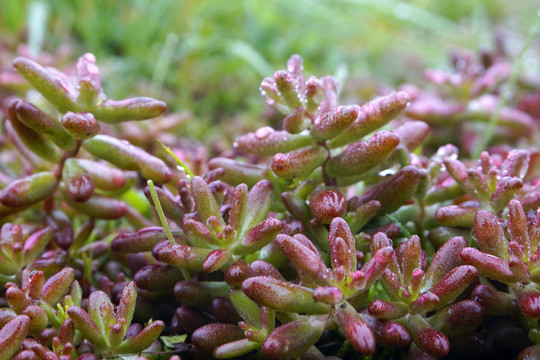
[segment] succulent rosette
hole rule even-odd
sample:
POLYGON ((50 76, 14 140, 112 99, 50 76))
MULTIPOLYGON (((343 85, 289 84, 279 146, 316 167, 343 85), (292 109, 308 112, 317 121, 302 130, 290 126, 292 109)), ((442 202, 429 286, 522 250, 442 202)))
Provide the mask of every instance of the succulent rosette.
MULTIPOLYGON (((538 214, 527 216, 521 203, 517 200, 511 200, 508 206, 508 220, 502 224, 499 218, 489 211, 482 210, 477 212, 474 218, 474 233, 477 243, 477 247, 468 247, 461 250, 460 255, 463 261, 476 267, 479 273, 487 279, 498 281, 507 285, 507 291, 501 291, 488 281, 484 282, 476 287, 472 295, 484 304, 487 314, 498 315, 510 314, 519 309, 523 324, 529 331, 529 340, 536 344, 540 343, 537 320, 540 316, 540 311, 537 305, 540 294, 539 280, 537 276, 539 269, 538 245, 539 241, 540 218, 538 214)), ((525 351, 532 352, 532 348, 525 351)))
MULTIPOLYGON (((390 300, 379 299, 372 301, 368 308, 370 314, 380 319, 390 319, 404 325, 408 330, 416 346, 423 352, 434 357, 446 356, 451 348, 448 337, 470 332, 480 325, 484 310, 480 304, 470 300, 466 300, 454 303, 455 299, 477 279, 478 272, 475 267, 463 264, 459 256, 461 250, 466 247, 466 239, 459 237, 451 238, 438 250, 427 268, 425 254, 422 250, 420 238, 414 235, 406 241, 400 244, 381 277, 380 282, 390 300), (427 317, 428 311, 436 313, 427 317)), ((372 242, 372 252, 391 246, 391 242, 384 233, 374 235, 372 242)))
POLYGON ((279 358, 287 355, 284 348, 306 351, 316 341, 326 326, 331 327, 333 322, 339 324, 346 338, 357 351, 364 354, 373 354, 377 341, 385 346, 404 347, 410 342, 410 336, 402 326, 396 323, 377 319, 365 313, 358 313, 354 306, 361 307, 371 287, 385 270, 394 252, 390 245, 375 252, 372 258, 357 270, 357 257, 363 257, 356 251, 354 238, 348 225, 342 218, 336 217, 331 221, 328 240, 329 242, 331 269, 327 268, 321 254, 309 239, 301 234, 292 235, 281 234, 276 237, 276 244, 295 266, 299 277, 299 283, 288 282, 283 279, 270 276, 254 276, 242 281, 242 291, 257 304, 282 312, 302 314, 299 318, 278 327, 270 334, 263 345, 264 353, 271 358, 279 358), (314 336, 307 336, 311 341, 304 339, 292 340, 295 332, 302 328, 314 336))

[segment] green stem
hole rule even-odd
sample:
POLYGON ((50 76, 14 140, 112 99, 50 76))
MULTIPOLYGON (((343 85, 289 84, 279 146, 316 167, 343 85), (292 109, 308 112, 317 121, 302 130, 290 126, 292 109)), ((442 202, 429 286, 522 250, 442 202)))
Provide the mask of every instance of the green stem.
MULTIPOLYGON (((151 195, 152 200, 162 226, 166 233, 170 244, 175 244, 174 239, 169 227, 159 199, 155 190, 155 187, 152 180, 148 180, 147 182, 151 195)), ((186 269, 181 269, 183 275, 186 280, 190 280, 190 275, 186 269)))
POLYGON ((173 157, 180 167, 185 171, 186 175, 190 177, 194 177, 195 175, 182 160, 180 160, 176 154, 168 147, 164 144, 158 139, 159 140, 157 140, 167 153, 168 153, 173 157))
POLYGON ((152 180, 147 180, 147 184, 149 188, 153 202, 162 226, 166 233, 170 244, 174 244, 175 242, 169 227, 166 219, 160 202, 158 197, 152 180))

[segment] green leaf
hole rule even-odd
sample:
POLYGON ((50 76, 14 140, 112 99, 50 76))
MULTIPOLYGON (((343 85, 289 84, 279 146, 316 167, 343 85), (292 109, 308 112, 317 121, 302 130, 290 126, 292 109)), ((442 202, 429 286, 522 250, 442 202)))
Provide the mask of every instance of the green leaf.
POLYGON ((165 336, 161 336, 160 339, 163 345, 166 349, 173 349, 175 348, 175 344, 185 342, 186 338, 187 338, 187 334, 182 334, 184 335, 165 336))

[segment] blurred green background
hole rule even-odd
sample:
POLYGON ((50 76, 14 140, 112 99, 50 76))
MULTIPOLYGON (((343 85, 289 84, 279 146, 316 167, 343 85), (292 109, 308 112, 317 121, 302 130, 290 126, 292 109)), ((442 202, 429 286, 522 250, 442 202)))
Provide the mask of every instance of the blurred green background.
POLYGON ((424 69, 432 67, 443 68, 448 66, 448 54, 452 49, 461 48, 480 49, 493 47, 494 35, 498 32, 504 34, 510 53, 518 53, 525 40, 528 30, 538 19, 538 0, 417 0, 405 2, 386 0, 133 0, 0 0, 0 39, 3 51, 15 51, 17 44, 26 43, 35 51, 45 51, 54 54, 67 43, 70 61, 87 51, 96 54, 104 79, 105 93, 117 98, 138 94, 156 97, 165 100, 172 111, 191 110, 198 121, 185 129, 193 136, 201 138, 212 124, 239 118, 246 127, 259 126, 258 120, 264 106, 257 89, 261 79, 284 67, 289 56, 295 52, 304 58, 307 73, 319 76, 334 74, 354 88, 391 86, 409 81, 418 82, 424 69))

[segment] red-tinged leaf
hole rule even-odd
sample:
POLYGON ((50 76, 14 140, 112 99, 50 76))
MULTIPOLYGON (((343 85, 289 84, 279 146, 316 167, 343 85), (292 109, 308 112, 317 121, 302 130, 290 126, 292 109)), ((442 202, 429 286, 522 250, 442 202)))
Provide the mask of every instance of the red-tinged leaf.
POLYGON ((415 300, 409 305, 413 313, 421 313, 432 310, 439 306, 440 300, 438 296, 428 291, 423 293, 415 300))
POLYGON ((400 113, 407 105, 411 99, 407 93, 400 91, 375 99, 361 106, 358 117, 353 124, 349 126, 345 132, 330 142, 332 148, 338 147, 357 140, 370 133, 378 129, 386 124, 400 113))
POLYGON ((299 89, 298 79, 292 74, 284 70, 274 72, 274 77, 275 84, 280 96, 286 105, 291 109, 293 109, 301 106, 301 104, 298 91, 299 89))
MULTIPOLYGON (((183 224, 184 235, 190 244, 196 247, 205 249, 209 248, 213 245, 222 246, 220 242, 210 230, 207 225, 193 219, 188 218, 184 217, 183 224)), ((213 217, 214 223, 218 227, 222 228, 222 223, 219 222, 216 217, 213 217)))
POLYGON ((116 124, 117 123, 132 120, 144 120, 154 118, 163 114, 166 110, 166 105, 164 102, 147 97, 135 97, 117 101, 109 99, 100 104, 93 112, 98 120, 103 122, 116 124))
POLYGON ((276 85, 274 79, 270 77, 267 77, 262 80, 259 90, 260 89, 261 94, 265 99, 266 103, 270 105, 274 105, 277 103, 281 103, 281 99, 280 99, 276 85))
POLYGON ((309 204, 311 212, 318 221, 323 224, 330 224, 334 218, 346 216, 347 208, 347 201, 343 194, 338 189, 323 189, 312 193, 310 197, 309 204))
MULTIPOLYGON (((347 223, 343 218, 339 217, 335 217, 332 221, 329 228, 329 233, 328 238, 330 249, 331 254, 337 250, 333 250, 333 249, 338 238, 340 238, 345 242, 345 246, 344 250, 348 249, 348 253, 349 259, 347 262, 349 264, 349 268, 346 268, 347 271, 352 271, 356 270, 357 261, 356 260, 355 245, 355 241, 350 228, 347 223)), ((336 259, 332 258, 332 267, 334 268, 343 265, 336 259)))
POLYGON ((390 297, 394 299, 398 299, 402 296, 400 294, 402 289, 401 284, 400 278, 394 273, 390 269, 386 269, 383 273, 380 279, 381 284, 390 297))
POLYGON ((260 348, 261 344, 257 342, 246 339, 241 339, 221 345, 214 350, 213 354, 214 358, 219 359, 225 359, 242 356, 247 354, 260 348))
POLYGON ((164 322, 160 320, 156 320, 148 325, 141 331, 137 334, 124 340, 115 350, 120 353, 131 354, 138 353, 148 348, 159 336, 163 330, 165 326, 164 322))
POLYGON ((440 281, 440 280, 454 268, 463 264, 463 262, 459 256, 461 251, 466 247, 467 243, 463 237, 454 237, 447 240, 439 249, 435 255, 434 255, 429 267, 426 272, 425 277, 425 288, 429 288, 440 281))
POLYGON ((191 185, 191 190, 196 204, 198 213, 204 225, 211 216, 216 217, 223 226, 224 222, 220 212, 220 208, 215 197, 210 188, 204 179, 198 176, 192 178, 191 185))
POLYGON ((116 317, 125 319, 127 327, 131 323, 135 309, 136 302, 137 298, 137 287, 134 280, 127 283, 122 291, 120 301, 116 313, 116 317))
POLYGON ((487 315, 503 316, 511 313, 515 310, 516 304, 514 296, 507 293, 501 292, 490 286, 486 285, 477 285, 471 295, 472 299, 482 305, 487 315))
POLYGON ((489 278, 503 282, 510 283, 516 282, 524 280, 512 273, 507 261, 493 255, 487 254, 474 248, 464 248, 460 253, 461 259, 466 263, 475 267, 479 273, 489 278))
POLYGON ((478 246, 479 250, 506 260, 508 259, 507 249, 508 243, 505 237, 502 229, 498 221, 497 217, 490 212, 483 210, 477 212, 475 217, 474 232, 478 242, 478 246))
POLYGON ((474 226, 474 221, 475 215, 478 210, 477 208, 468 208, 456 205, 450 205, 438 209, 435 214, 435 219, 441 224, 446 226, 461 227, 470 227, 474 226))
POLYGON ((88 299, 87 311, 89 316, 90 316, 100 330, 101 333, 104 337, 107 332, 107 325, 108 321, 113 321, 114 317, 113 311, 114 307, 109 297, 105 292, 101 291, 93 291, 90 295, 88 299))
POLYGON ((78 102, 82 102, 87 107, 94 107, 99 97, 102 93, 100 78, 99 69, 96 65, 96 59, 94 55, 90 53, 87 53, 79 57, 76 66, 76 72, 79 90, 78 102))
POLYGON ((46 99, 57 107, 60 112, 73 111, 77 111, 78 107, 74 101, 73 94, 74 92, 64 79, 60 77, 53 72, 44 68, 30 59, 20 57, 13 60, 13 65, 17 71, 43 95, 46 99))
POLYGON ((15 110, 18 119, 26 126, 38 133, 47 135, 57 146, 67 151, 74 150, 76 146, 74 139, 65 131, 59 120, 43 112, 35 106, 29 103, 20 100, 16 105, 15 110))
POLYGON ((248 185, 244 184, 237 185, 232 194, 232 206, 229 212, 229 217, 228 224, 237 232, 241 231, 244 223, 245 215, 247 209, 248 199, 248 185))
POLYGON ((273 185, 271 181, 267 180, 261 180, 254 185, 249 192, 247 202, 246 211, 243 217, 243 223, 241 233, 243 234, 260 223, 265 220, 271 205, 273 192, 273 185))
POLYGON ((81 332, 84 337, 94 345, 99 348, 107 348, 107 343, 100 329, 92 319, 88 313, 81 308, 77 306, 70 306, 67 311, 69 316, 74 323, 75 327, 81 332))
POLYGON ((9 359, 18 351, 21 344, 25 339, 29 329, 30 324, 30 320, 28 316, 24 315, 18 315, 3 326, 0 330, 0 359, 9 359))
POLYGON ((395 254, 395 253, 392 247, 384 247, 386 248, 379 249, 373 256, 368 263, 364 265, 360 271, 352 274, 352 279, 350 283, 350 287, 358 291, 367 289, 378 280, 386 269, 395 254), (360 277, 355 276, 359 272, 360 277))
POLYGON ((310 314, 325 314, 330 311, 330 307, 326 304, 320 302, 316 302, 313 298, 313 291, 305 287, 266 276, 258 276, 246 279, 242 285, 242 289, 246 295, 258 304, 264 306, 277 310, 282 311, 310 314))
POLYGON ((76 139, 80 140, 84 140, 92 137, 99 133, 100 127, 93 114, 84 112, 79 113, 75 113, 68 111, 62 118, 62 124, 64 128, 70 135, 76 139))
POLYGON ((457 183, 461 185, 467 180, 468 176, 466 166, 460 161, 449 157, 445 158, 443 162, 448 172, 457 183))
POLYGON ((120 323, 113 324, 112 323, 108 325, 108 336, 111 348, 115 348, 119 346, 122 341, 124 337, 124 329, 120 323))
POLYGON ((532 360, 539 359, 540 357, 540 345, 536 344, 526 348, 518 354, 517 360, 532 360))
POLYGON ((310 130, 310 134, 314 140, 318 142, 328 140, 334 138, 344 132, 357 118, 361 107, 355 105, 349 106, 341 106, 329 113, 324 115, 314 124, 310 130))
POLYGON ((474 266, 462 265, 452 270, 428 291, 438 296, 440 301, 439 306, 447 304, 451 302, 465 290, 478 276, 478 271, 474 266))
POLYGON ((46 198, 55 192, 59 180, 50 172, 40 172, 14 181, 4 188, 0 194, 0 202, 4 205, 10 207, 22 207, 34 204, 46 198))
POLYGON ((269 127, 263 127, 252 133, 246 134, 236 139, 234 146, 237 149, 244 152, 262 156, 269 156, 278 153, 285 153, 299 148, 308 146, 313 144, 313 141, 309 135, 304 133, 296 134, 291 134, 286 131, 276 131, 269 127))
POLYGON ((400 170, 389 180, 371 189, 366 195, 362 197, 362 202, 366 202, 376 200, 380 202, 381 206, 377 214, 381 215, 394 212, 398 209, 408 200, 413 196, 415 192, 420 179, 420 173, 415 166, 406 166, 400 170))
POLYGON ((535 319, 540 317, 540 293, 533 291, 524 291, 518 294, 518 305, 521 311, 527 316, 535 319))
POLYGON ((67 291, 74 280, 75 272, 73 268, 67 267, 52 276, 45 282, 43 286, 43 290, 41 299, 46 302, 51 306, 55 307, 62 297, 67 291))
POLYGON ((301 179, 305 178, 317 168, 323 164, 327 158, 328 154, 327 150, 321 146, 315 145, 284 153, 278 153, 273 156, 270 166, 275 175, 281 178, 291 180, 296 178, 301 179))
POLYGON ((141 176, 146 179, 150 179, 157 183, 166 183, 170 181, 172 175, 171 171, 165 163, 160 159, 149 154, 141 148, 133 145, 125 140, 121 140, 110 136, 100 134, 88 139, 83 142, 83 147, 93 155, 109 162, 124 170, 135 170, 140 172, 141 176))
MULTIPOLYGON (((383 247, 393 246, 393 242, 389 239, 387 234, 383 232, 378 232, 373 235, 370 244, 370 251, 373 255, 380 249, 385 248, 383 247)), ((388 268, 391 272, 401 277, 401 270, 397 260, 397 257, 394 251, 394 255, 389 263, 388 268)))
POLYGON ((144 267, 137 271, 133 277, 138 287, 148 290, 163 290, 172 289, 176 283, 178 281, 183 279, 183 273, 181 269, 167 265, 159 264, 153 264, 144 267))
POLYGON ((354 349, 364 355, 372 354, 375 350, 375 346, 376 346, 374 334, 369 326, 350 304, 344 303, 340 306, 336 307, 336 314, 341 328, 345 336, 354 349))
POLYGON ((216 271, 221 269, 226 266, 229 262, 231 258, 231 253, 228 251, 220 249, 216 249, 211 251, 204 260, 202 264, 203 270, 208 273, 216 271))
POLYGON ((482 201, 486 201, 489 200, 492 194, 492 190, 488 186, 488 178, 482 173, 481 169, 477 168, 468 168, 467 171, 467 181, 465 185, 465 189, 474 196, 482 201))
POLYGON ((62 343, 67 344, 68 342, 73 343, 75 334, 75 328, 74 324, 72 320, 68 318, 62 323, 59 331, 58 334, 59 339, 62 343))
POLYGON ((516 200, 511 200, 508 205, 509 212, 508 217, 508 230, 512 241, 517 241, 523 248, 523 252, 529 257, 531 254, 531 250, 529 238, 527 230, 527 217, 520 202, 516 200))
POLYGON ((306 129, 307 126, 310 122, 306 120, 305 113, 305 108, 299 107, 292 110, 291 113, 284 118, 282 124, 282 128, 288 132, 292 134, 297 134, 306 129))
MULTIPOLYGON (((288 72, 295 76, 298 80, 300 82, 303 78, 303 60, 301 56, 293 53, 287 61, 287 65, 286 67, 288 72)), ((298 86, 301 87, 300 83, 298 86)))
POLYGON ((532 252, 536 252, 540 243, 540 211, 537 210, 536 214, 533 220, 529 225, 529 229, 528 233, 530 244, 531 253, 532 252))
POLYGON ((323 98, 324 94, 324 90, 322 85, 320 81, 315 77, 311 76, 306 82, 306 91, 305 95, 306 99, 306 108, 309 113, 314 113, 317 109, 323 98))
POLYGON ((442 332, 447 336, 452 338, 461 335, 467 334, 475 330, 481 323, 484 317, 484 309, 482 305, 472 300, 465 300, 449 306, 439 311, 428 319, 428 322, 435 328, 442 332))
POLYGON ((413 272, 418 269, 421 269, 422 265, 422 251, 420 242, 420 238, 416 235, 413 235, 406 241, 402 251, 401 260, 401 264, 403 280, 403 284, 409 284, 413 275, 413 272))
POLYGON ((259 276, 269 276, 279 280, 285 280, 284 278, 274 265, 262 260, 257 260, 250 264, 250 277, 259 276))
POLYGON ((40 299, 42 295, 44 282, 44 276, 43 272, 39 271, 32 271, 25 286, 27 290, 29 298, 35 301, 40 299))
POLYGON ((339 288, 335 287, 319 287, 314 290, 313 297, 316 301, 320 301, 329 305, 334 305, 338 303, 343 300, 343 294, 339 288))
POLYGON ((374 200, 363 204, 359 205, 354 212, 354 218, 353 222, 350 226, 352 232, 356 233, 361 230, 373 216, 379 211, 381 206, 380 202, 374 200))
POLYGON ((395 322, 376 318, 370 315, 363 313, 359 314, 370 327, 374 335, 377 345, 387 347, 401 348, 407 346, 411 343, 411 336, 405 327, 395 322))
POLYGON ((148 227, 139 230, 133 233, 121 233, 114 238, 111 243, 111 250, 118 252, 131 253, 135 253, 147 251, 151 251, 154 246, 161 241, 168 237, 162 227, 148 227))
POLYGON ((309 284, 315 284, 321 286, 326 286, 328 283, 330 272, 320 258, 318 254, 313 252, 310 248, 306 247, 294 238, 283 234, 281 234, 276 237, 275 241, 281 250, 291 261, 295 266, 304 283, 309 284))
MULTIPOLYGON (((524 261, 517 257, 513 255, 511 255, 508 261, 508 266, 513 275, 520 281, 526 281, 529 277, 530 273, 527 265, 524 261)), ((522 253, 521 252, 521 248, 519 248, 519 256, 521 257, 522 253)), ((511 244, 518 244, 514 242, 511 242, 511 244)), ((515 252, 518 253, 518 251, 515 252)))
POLYGON ((55 232, 54 228, 52 226, 48 226, 44 228, 31 234, 27 239, 24 244, 24 249, 25 261, 32 262, 42 251, 45 247, 52 239, 55 232))
POLYGON ((490 200, 493 208, 497 211, 501 211, 508 205, 509 201, 513 199, 518 191, 523 187, 523 182, 521 179, 513 177, 503 177, 499 182, 496 191, 492 195, 490 200))
POLYGON ((501 173, 502 176, 515 177, 522 179, 526 176, 529 169, 529 164, 531 159, 531 155, 530 151, 526 150, 518 150, 514 149, 509 152, 501 167, 502 172, 501 173))
POLYGON ((424 139, 428 136, 429 132, 429 126, 425 122, 419 121, 407 121, 402 125, 395 129, 395 133, 400 137, 400 146, 404 147, 410 151, 414 150, 421 145, 424 139))
POLYGON ((7 289, 5 295, 7 301, 10 306, 16 313, 20 313, 27 307, 31 304, 30 300, 26 296, 24 292, 12 283, 6 284, 7 289))
POLYGON ((130 178, 130 173, 127 173, 117 168, 114 168, 102 162, 94 161, 86 159, 80 159, 70 158, 66 160, 65 168, 70 166, 83 171, 90 176, 94 182, 96 188, 108 191, 117 191, 123 188, 132 181, 135 179, 132 175, 130 178))
POLYGON ((178 244, 167 244, 160 248, 155 255, 158 260, 173 266, 190 270, 200 271, 203 270, 203 262, 211 251, 212 250, 192 247, 190 246, 178 244))
POLYGON ((262 348, 265 356, 269 359, 274 359, 278 360, 294 358, 300 356, 308 350, 320 337, 325 329, 326 317, 317 317, 311 316, 309 317, 301 318, 287 323, 275 329, 266 339, 262 348))
POLYGON ((340 267, 344 267, 345 273, 350 273, 356 270, 356 265, 351 264, 351 258, 354 256, 356 259, 355 253, 357 249, 350 249, 347 243, 342 238, 338 237, 337 239, 330 244, 330 249, 331 263, 334 270, 340 267))
POLYGON ((242 282, 250 276, 250 266, 247 262, 243 260, 239 260, 232 264, 225 272, 225 279, 226 283, 232 287, 237 288, 241 287, 242 282))
POLYGON ((49 320, 46 312, 40 306, 36 305, 30 305, 24 309, 21 313, 21 315, 27 315, 30 319, 30 326, 28 332, 33 336, 37 336, 42 330, 46 328, 49 323, 49 320))
POLYGON ((281 220, 274 218, 268 218, 268 219, 247 231, 247 232, 238 245, 233 247, 232 249, 235 254, 246 255, 255 252, 272 241, 280 232, 282 228, 282 224, 281 220))
POLYGON ((95 186, 93 180, 89 175, 85 174, 78 174, 68 178, 64 178, 64 182, 66 194, 72 201, 77 202, 86 202, 93 195, 95 186))
POLYGON ((401 317, 407 314, 409 310, 407 305, 401 302, 394 302, 377 299, 369 303, 368 309, 369 313, 377 318, 382 319, 396 319, 401 317))
POLYGON ((442 333, 434 329, 419 315, 411 315, 409 318, 408 329, 414 342, 415 342, 417 346, 425 352, 435 357, 442 357, 448 355, 450 348, 450 344, 447 337, 442 333))
POLYGON ((331 158, 327 163, 325 168, 329 176, 348 176, 361 174, 374 167, 384 161, 397 146, 399 143, 399 136, 392 132, 388 131, 380 131, 367 140, 350 144, 343 152, 338 155, 331 158))
POLYGON ((54 353, 36 340, 28 337, 22 342, 21 347, 24 350, 20 352, 12 359, 17 360, 23 360, 27 359, 23 353, 27 353, 29 357, 27 358, 33 360, 35 359, 56 360, 58 359, 54 353), (30 352, 32 357, 28 353, 26 352, 30 352))
POLYGON ((127 212, 127 206, 122 202, 115 199, 95 194, 90 197, 86 202, 75 202, 67 195, 66 190, 63 190, 64 194, 63 200, 70 205, 69 206, 79 211, 84 214, 97 219, 108 219, 106 220, 118 219, 124 216, 127 212))
POLYGON ((244 333, 237 325, 231 324, 213 323, 205 325, 198 329, 192 334, 191 339, 192 342, 198 350, 208 354, 213 354, 214 349, 224 344, 239 340, 244 338, 244 333))

